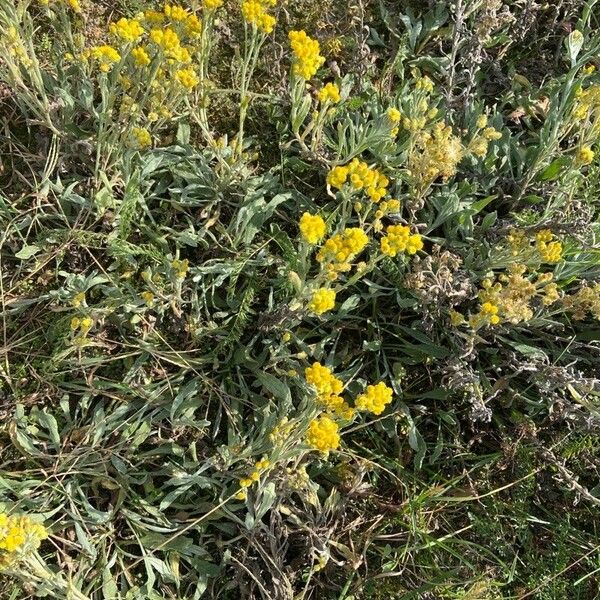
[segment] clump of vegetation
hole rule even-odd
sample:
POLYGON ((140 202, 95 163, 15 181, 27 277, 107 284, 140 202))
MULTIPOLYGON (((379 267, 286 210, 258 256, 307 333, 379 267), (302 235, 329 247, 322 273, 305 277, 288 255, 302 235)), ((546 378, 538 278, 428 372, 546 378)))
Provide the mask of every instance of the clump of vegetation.
POLYGON ((173 599, 552 599, 597 597, 600 356, 600 173, 596 145, 600 131, 599 16, 595 0, 543 4, 477 0, 426 3, 206 0, 177 4, 138 0, 110 6, 85 0, 17 0, 0 3, 0 179, 2 350, 1 366, 0 589, 3 598, 48 597, 87 600, 173 599))

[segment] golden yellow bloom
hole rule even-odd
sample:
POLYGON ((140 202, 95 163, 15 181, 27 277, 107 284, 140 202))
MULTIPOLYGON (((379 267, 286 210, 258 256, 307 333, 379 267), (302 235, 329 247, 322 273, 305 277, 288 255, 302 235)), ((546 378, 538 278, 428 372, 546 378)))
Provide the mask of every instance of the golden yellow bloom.
POLYGON ((152 139, 150 133, 147 129, 138 127, 134 127, 131 131, 131 143, 132 147, 139 149, 143 149, 148 147, 152 145, 152 139))
POLYGON ((121 60, 121 56, 117 50, 111 46, 107 45, 92 47, 90 53, 93 58, 99 62, 99 69, 103 72, 109 72, 113 67, 117 63, 121 60))
POLYGON ((135 65, 143 67, 149 65, 151 61, 150 57, 147 52, 143 47, 139 47, 132 49, 131 54, 134 60, 135 65))
POLYGON ((561 259, 563 247, 561 242, 557 241, 552 241, 555 235, 548 229, 539 231, 536 235, 536 242, 535 247, 539 254, 542 261, 550 263, 556 263, 561 259))
POLYGON ((185 22, 185 29, 187 34, 193 37, 200 35, 202 28, 202 22, 196 15, 192 14, 188 16, 185 22))
POLYGON ((267 34, 271 33, 276 22, 275 18, 266 12, 266 7, 270 5, 275 5, 261 0, 244 0, 242 3, 242 14, 246 22, 257 27, 257 29, 267 34))
POLYGON ((180 47, 180 39, 176 32, 172 28, 168 27, 164 29, 154 29, 150 31, 150 40, 165 51, 172 51, 180 47))
POLYGON ((320 47, 318 41, 309 37, 303 29, 299 31, 289 31, 288 36, 294 56, 292 67, 293 74, 308 80, 312 78, 325 61, 324 57, 320 55, 320 47))
POLYGON ((410 227, 401 225, 389 225, 386 231, 386 235, 380 240, 380 245, 382 253, 393 258, 400 252, 405 252, 411 255, 415 253, 423 248, 423 242, 420 234, 410 234, 410 227))
POLYGON ((188 10, 176 5, 165 4, 163 12, 164 12, 165 16, 170 18, 176 21, 185 21, 189 14, 188 10))
POLYGON ((109 26, 110 33, 116 37, 128 43, 136 42, 144 33, 144 30, 140 23, 135 19, 120 18, 116 23, 111 23, 109 26))
POLYGON ((300 220, 299 225, 300 232, 304 240, 310 244, 317 244, 324 236, 326 232, 326 225, 324 220, 318 215, 312 215, 305 211, 300 220))
POLYGON ((381 414, 385 409, 385 407, 392 401, 393 390, 382 382, 375 385, 369 385, 366 390, 367 391, 357 397, 355 403, 357 409, 371 412, 376 415, 381 414))
POLYGON ((223 5, 223 0, 203 0, 203 6, 206 11, 215 10, 223 5))
POLYGON ((591 163, 594 159, 595 153, 589 146, 583 146, 579 151, 577 155, 577 162, 583 165, 587 165, 591 163))
POLYGON ((333 267, 337 270, 346 271, 349 267, 344 266, 355 258, 366 246, 369 240, 365 232, 359 228, 347 228, 340 233, 336 234, 327 240, 317 255, 317 260, 322 263, 333 263, 333 267))
POLYGON ((329 82, 325 86, 321 88, 317 94, 318 102, 324 103, 328 101, 332 103, 339 103, 341 99, 339 87, 334 83, 329 82))
POLYGON ((401 114, 399 110, 393 107, 392 107, 387 110, 386 114, 390 121, 394 124, 396 124, 400 122, 401 118, 401 114))
POLYGON ((335 376, 329 368, 316 362, 313 365, 305 369, 305 380, 316 389, 318 395, 324 397, 332 395, 339 395, 343 389, 343 382, 335 376))
POLYGON ((267 469, 271 466, 271 462, 267 459, 263 458, 261 459, 255 463, 255 468, 259 470, 263 470, 267 469))
POLYGON ((322 415, 311 422, 307 431, 306 440, 308 444, 324 453, 337 449, 340 444, 340 440, 339 427, 335 421, 330 417, 326 415, 322 415))
POLYGON ((342 166, 335 166, 329 173, 327 177, 327 183, 332 187, 339 189, 343 187, 347 180, 349 173, 348 167, 342 166))
POLYGON ((476 125, 478 129, 484 129, 487 125, 488 121, 488 117, 484 114, 483 114, 478 117, 476 125))
POLYGON ((39 548, 41 542, 49 536, 44 526, 25 515, 20 516, 14 515, 8 515, 3 512, 0 515, 0 564, 4 566, 8 566, 16 563, 39 548))
POLYGON ((336 294, 334 290, 324 288, 320 288, 314 292, 308 306, 311 311, 319 315, 333 309, 335 305, 336 294))
POLYGON ((181 69, 176 72, 176 78, 179 83, 186 89, 190 90, 197 86, 199 82, 199 79, 195 71, 192 67, 190 67, 185 69, 181 69))

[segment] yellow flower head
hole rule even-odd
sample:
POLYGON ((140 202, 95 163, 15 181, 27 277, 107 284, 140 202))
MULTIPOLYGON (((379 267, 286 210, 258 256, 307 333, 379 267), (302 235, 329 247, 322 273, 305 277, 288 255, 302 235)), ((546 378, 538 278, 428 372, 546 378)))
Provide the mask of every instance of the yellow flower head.
POLYGON ((343 389, 343 382, 333 375, 332 371, 327 367, 315 362, 313 365, 305 369, 305 380, 315 388, 319 396, 339 395, 343 389))
POLYGON ((216 10, 217 9, 223 5, 223 0, 203 0, 203 8, 208 11, 216 10))
POLYGON ((401 114, 399 110, 393 107, 392 107, 387 110, 386 114, 389 120, 390 120, 392 124, 396 124, 400 122, 401 118, 401 114))
POLYGON ((358 254, 365 248, 368 243, 369 239, 365 232, 359 228, 347 228, 340 233, 336 234, 327 240, 317 255, 317 260, 322 263, 327 262, 343 264, 350 262, 358 254))
POLYGON ((289 31, 288 36, 294 56, 292 71, 295 75, 308 80, 312 78, 325 61, 324 57, 320 55, 320 49, 319 42, 309 37, 304 30, 298 31, 289 31))
POLYGON ((311 311, 319 315, 333 309, 335 305, 336 294, 334 290, 324 288, 320 288, 314 292, 308 306, 311 311))
POLYGON ((400 252, 405 252, 412 255, 423 248, 423 242, 420 234, 410 234, 410 227, 401 225, 389 225, 386 231, 386 235, 381 239, 380 244, 382 253, 393 258, 400 252))
POLYGON ((92 47, 89 54, 99 63, 99 69, 103 72, 109 72, 116 63, 120 62, 121 56, 117 50, 111 46, 107 45, 92 47))
POLYGON ((163 12, 165 16, 170 18, 175 21, 184 21, 188 18, 189 14, 188 10, 176 5, 165 4, 163 12))
POLYGON ((334 83, 328 82, 324 87, 320 89, 317 95, 319 102, 324 103, 328 101, 332 103, 339 103, 341 99, 339 87, 334 83))
POLYGON ((172 51, 180 47, 180 39, 176 32, 172 28, 168 27, 164 29, 154 29, 150 31, 150 39, 158 46, 166 51, 172 51))
POLYGON ((326 415, 322 415, 311 422, 307 431, 306 440, 309 445, 325 453, 338 448, 340 444, 340 440, 339 427, 335 421, 330 417, 326 415))
POLYGON ((376 415, 381 414, 385 409, 386 405, 392 401, 393 390, 382 382, 375 385, 369 385, 366 390, 367 391, 356 398, 355 405, 358 410, 369 411, 376 415))
POLYGON ((190 67, 185 69, 181 69, 176 72, 176 79, 182 86, 188 90, 190 90, 197 86, 199 82, 199 79, 195 71, 192 67, 190 67))
POLYGON ((245 21, 250 24, 256 26, 258 30, 263 32, 269 35, 272 31, 276 22, 275 18, 266 12, 266 7, 275 5, 275 2, 267 2, 264 0, 244 0, 242 3, 242 14, 245 21))
POLYGON ((139 47, 132 49, 131 54, 134 60, 135 65, 143 67, 149 65, 151 61, 150 57, 147 52, 143 47, 139 47))
POLYGON ((47 531, 43 525, 34 521, 29 517, 24 515, 20 516, 10 516, 5 513, 0 513, 0 561, 4 564, 13 564, 39 548, 41 541, 48 537, 47 531))
POLYGON ((312 215, 306 211, 302 216, 299 223, 300 232, 304 240, 310 244, 317 244, 324 236, 326 232, 326 226, 324 220, 318 215, 312 215))
POLYGON ((144 33, 144 30, 140 23, 135 19, 120 18, 116 23, 111 23, 109 27, 110 33, 116 37, 128 43, 136 42, 144 33))
POLYGON ((587 165, 591 163, 594 159, 595 153, 590 146, 583 146, 579 151, 577 155, 577 162, 583 165, 587 165))
POLYGON ((349 171, 348 167, 342 166, 335 166, 329 173, 327 178, 327 182, 330 186, 338 189, 342 188, 348 179, 349 171))
POLYGON ((135 148, 139 149, 143 149, 148 147, 152 145, 152 139, 150 134, 147 129, 138 127, 134 127, 131 131, 131 145, 135 148))

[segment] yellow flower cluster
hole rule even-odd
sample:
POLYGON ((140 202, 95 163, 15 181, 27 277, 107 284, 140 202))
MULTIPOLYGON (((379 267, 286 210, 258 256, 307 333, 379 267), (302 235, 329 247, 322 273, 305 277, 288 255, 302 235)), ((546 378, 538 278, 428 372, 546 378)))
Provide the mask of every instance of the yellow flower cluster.
POLYGON ((577 154, 577 158, 576 159, 578 163, 585 166, 591 164, 595 157, 595 153, 590 146, 584 146, 580 148, 577 154))
POLYGON ((387 177, 381 173, 378 169, 368 166, 368 164, 355 158, 347 166, 335 166, 329 173, 327 179, 327 183, 332 187, 340 189, 348 182, 354 190, 364 190, 371 200, 376 203, 380 201, 386 194, 389 181, 387 177))
POLYGON ((365 232, 360 228, 346 228, 341 232, 334 235, 328 239, 317 254, 317 259, 320 263, 324 264, 326 269, 330 273, 332 281, 336 278, 337 273, 350 271, 351 267, 351 263, 358 254, 365 248, 368 243, 369 239, 365 232))
POLYGON ((380 415, 384 411, 386 406, 392 401, 393 390, 382 382, 377 383, 379 384, 367 386, 366 392, 360 395, 356 398, 355 405, 358 410, 367 411, 371 412, 376 415, 380 415))
POLYGON ((163 11, 166 17, 170 18, 175 21, 186 21, 189 16, 188 10, 182 7, 176 5, 166 4, 165 3, 163 11))
POLYGON ((585 89, 581 89, 578 91, 577 98, 573 108, 573 116, 575 121, 580 122, 588 119, 592 121, 593 125, 597 124, 598 118, 600 115, 600 84, 594 84, 585 89))
POLYGON ((496 279, 487 278, 482 281, 482 288, 479 293, 479 297, 481 304, 479 312, 469 317, 469 325, 476 329, 485 325, 496 325, 502 322, 517 323, 530 320, 533 316, 531 301, 536 297, 541 297, 543 305, 550 305, 557 301, 560 297, 556 284, 550 282, 554 276, 550 273, 541 273, 533 282, 525 276, 528 267, 518 263, 510 266, 508 274, 501 274, 496 279))
POLYGON ((434 89, 434 85, 431 79, 427 76, 422 76, 424 77, 419 77, 415 83, 416 90, 422 90, 428 93, 432 93, 434 89))
POLYGON ((183 69, 179 69, 176 73, 176 79, 182 86, 188 90, 191 90, 197 86, 199 82, 199 79, 194 69, 192 68, 187 68, 183 69))
POLYGON ((317 94, 317 98, 319 102, 323 104, 329 102, 334 104, 339 103, 341 99, 339 87, 335 83, 329 82, 319 90, 317 94))
POLYGON ((313 365, 305 369, 305 380, 315 388, 319 397, 327 397, 331 395, 339 395, 343 389, 343 382, 333 374, 331 370, 327 367, 315 362, 313 365))
POLYGON ((561 242, 554 240, 554 235, 551 231, 546 229, 541 231, 536 234, 536 248, 542 260, 548 263, 556 263, 561 259, 563 250, 561 242))
POLYGON ((19 33, 15 27, 11 26, 6 29, 3 33, 3 37, 2 41, 6 44, 7 49, 10 56, 15 58, 24 68, 29 69, 33 64, 33 62, 29 55, 29 53, 19 33))
POLYGON ((84 56, 90 56, 98 62, 98 67, 102 72, 107 73, 111 71, 115 64, 119 63, 121 60, 121 56, 115 48, 109 45, 102 45, 91 48, 90 53, 84 53, 84 56))
POLYGON ((272 32, 276 22, 275 18, 266 11, 270 7, 275 6, 277 0, 244 0, 241 7, 244 20, 248 23, 254 26, 260 31, 266 34, 270 34, 272 32))
POLYGON ((338 448, 340 444, 339 426, 330 416, 323 414, 310 423, 306 436, 306 440, 308 444, 324 453, 328 453, 330 450, 334 450, 338 448))
POLYGON ((93 325, 93 320, 91 317, 87 316, 82 318, 78 317, 72 317, 70 324, 70 329, 74 332, 79 330, 79 337, 84 338, 91 329, 93 325))
POLYGON ((144 128, 137 127, 133 127, 131 131, 131 147, 138 149, 142 149, 150 147, 152 144, 152 139, 150 134, 148 130, 144 128))
POLYGON ((477 121, 478 134, 472 139, 468 146, 468 151, 472 154, 479 157, 486 157, 488 150, 490 141, 500 139, 503 135, 493 127, 487 127, 488 119, 486 115, 481 115, 477 121))
POLYGON ((457 167, 464 155, 464 148, 460 139, 453 134, 451 127, 446 125, 442 122, 437 122, 430 132, 421 132, 416 136, 414 148, 409 155, 408 168, 412 176, 420 187, 426 187, 440 177, 445 181, 456 174, 457 167))
POLYGON ((293 74, 307 80, 312 78, 325 61, 324 57, 320 55, 320 49, 319 42, 309 37, 303 29, 299 31, 289 31, 288 36, 294 56, 292 67, 293 74))
POLYGON ((309 244, 317 244, 324 236, 326 232, 326 224, 322 217, 305 212, 302 216, 299 223, 299 227, 302 238, 309 244))
POLYGON ((127 43, 132 43, 141 38, 144 33, 144 29, 138 20, 122 18, 115 23, 111 23, 109 26, 110 33, 117 38, 126 42, 127 43))
POLYGON ((571 312, 575 320, 582 320, 586 318, 587 314, 591 314, 595 318, 600 320, 600 283, 593 286, 585 286, 579 289, 577 293, 566 296, 563 301, 563 305, 567 311, 571 312))
POLYGON ((176 277, 179 279, 185 279, 186 276, 189 269, 189 263, 188 259, 181 260, 175 259, 171 262, 171 266, 175 272, 176 277))
POLYGON ((533 238, 523 229, 512 229, 506 237, 512 256, 518 257, 523 261, 529 260, 552 263, 558 262, 562 256, 563 247, 561 242, 556 240, 554 235, 549 229, 538 231, 533 238))
POLYGON ((256 462, 254 469, 248 477, 239 480, 240 491, 234 496, 239 500, 245 500, 247 496, 246 489, 252 486, 252 484, 259 481, 261 474, 271 466, 271 462, 267 459, 263 457, 263 458, 256 462))
MULTIPOLYGON (((55 0, 55 3, 71 8, 74 12, 80 14, 81 12, 81 6, 79 0, 55 0)), ((50 6, 50 0, 39 0, 39 3, 44 6, 50 6)))
POLYGON ((48 534, 44 526, 34 521, 29 517, 24 515, 20 516, 12 516, 2 512, 0 515, 0 567, 6 567, 13 564, 39 548, 41 541, 47 538, 48 534))
POLYGON ((327 410, 337 416, 347 420, 351 419, 355 412, 340 395, 343 389, 343 384, 341 380, 334 376, 330 369, 316 362, 312 366, 305 369, 305 380, 316 389, 317 395, 317 401, 327 410))
POLYGON ((410 234, 410 226, 396 225, 391 225, 387 227, 386 234, 380 241, 381 250, 383 254, 394 258, 400 252, 405 252, 410 255, 414 254, 423 248, 423 242, 420 234, 410 234))
POLYGON ((319 288, 314 292, 308 305, 309 310, 310 310, 316 314, 320 315, 333 309, 335 305, 336 294, 335 291, 327 288, 319 288))
POLYGON ((386 116, 390 124, 391 129, 390 131, 390 135, 393 139, 398 135, 399 131, 399 126, 402 116, 399 110, 394 107, 390 107, 386 112, 386 116))
POLYGON ((219 8, 223 5, 223 0, 203 0, 203 8, 208 11, 213 11, 219 8))

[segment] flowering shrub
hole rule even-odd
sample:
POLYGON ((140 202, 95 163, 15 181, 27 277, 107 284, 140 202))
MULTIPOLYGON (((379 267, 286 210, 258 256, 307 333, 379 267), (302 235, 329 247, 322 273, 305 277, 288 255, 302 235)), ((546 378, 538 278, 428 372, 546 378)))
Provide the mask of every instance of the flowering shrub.
POLYGON ((257 598, 528 597, 554 585, 547 598, 588 597, 598 565, 593 531, 599 494, 593 476, 598 454, 600 263, 598 135, 600 128, 599 36, 589 2, 577 12, 562 6, 549 23, 537 2, 527 8, 552 29, 560 48, 535 36, 520 2, 424 3, 420 13, 382 3, 242 1, 124 2, 110 8, 85 0, 17 0, 0 4, 0 101, 8 112, 0 145, 0 256, 4 349, 0 368, 4 467, 0 472, 0 597, 46 596, 82 600, 153 598, 257 598), (541 76, 522 55, 539 53, 548 70, 541 76))

